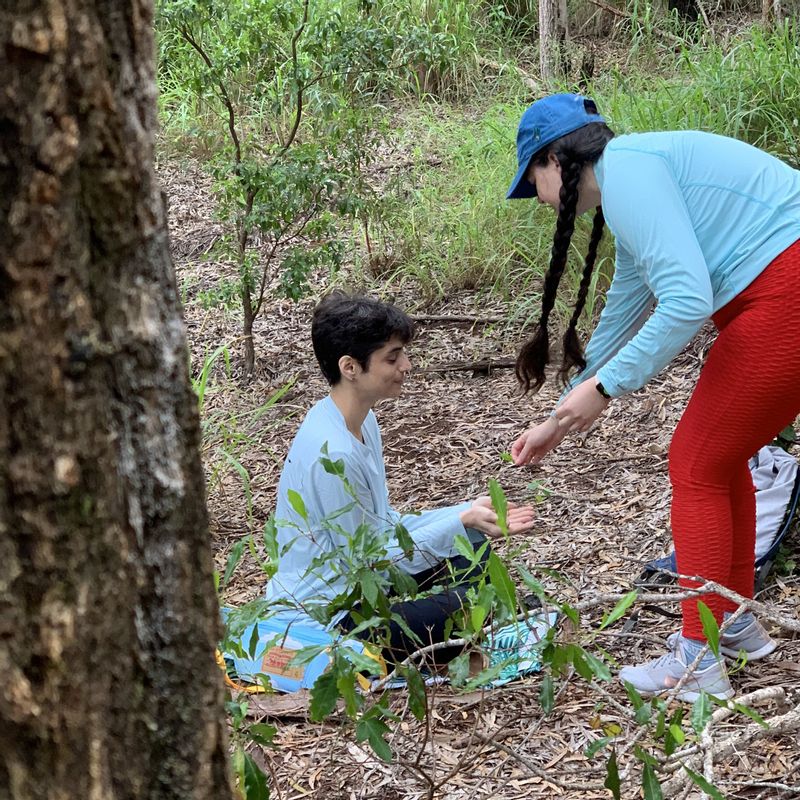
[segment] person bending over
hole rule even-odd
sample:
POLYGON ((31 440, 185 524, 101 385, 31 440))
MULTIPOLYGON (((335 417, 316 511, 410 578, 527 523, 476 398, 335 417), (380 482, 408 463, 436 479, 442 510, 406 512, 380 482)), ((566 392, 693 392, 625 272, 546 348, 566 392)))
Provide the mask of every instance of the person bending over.
MULTIPOLYGON (((550 356, 548 322, 564 270, 577 215, 594 210, 594 220, 576 305, 566 332, 560 374, 568 388, 552 415, 520 435, 511 448, 517 465, 537 464, 572 431, 585 431, 600 418, 610 402, 640 388, 667 366, 710 318, 718 332, 670 445, 669 471, 672 488, 671 523, 679 573, 714 581, 749 599, 754 590, 755 492, 747 460, 800 414, 800 305, 792 302, 800 273, 800 172, 759 149, 733 139, 701 131, 665 131, 615 136, 591 99, 572 94, 555 94, 536 101, 522 116, 518 130, 518 170, 507 197, 536 198, 557 212, 550 264, 544 281, 541 315, 535 333, 521 349, 516 371, 524 390, 540 388, 550 356), (615 272, 600 319, 584 353, 575 332, 591 283, 598 245, 606 223, 617 244, 615 272)), ((734 694, 724 664, 708 651, 693 671, 690 664, 707 648, 697 597, 682 601, 683 628, 668 639, 666 653, 646 664, 625 666, 619 676, 643 694, 662 694, 684 679, 678 698, 692 701, 703 691, 726 699, 734 694)), ((777 645, 749 610, 727 628, 720 641, 721 653, 736 658, 741 651, 752 661, 769 655, 777 645)), ((717 594, 702 597, 719 624, 736 610, 737 604, 717 594)), ((683 587, 697 587, 697 580, 681 579, 683 587)))

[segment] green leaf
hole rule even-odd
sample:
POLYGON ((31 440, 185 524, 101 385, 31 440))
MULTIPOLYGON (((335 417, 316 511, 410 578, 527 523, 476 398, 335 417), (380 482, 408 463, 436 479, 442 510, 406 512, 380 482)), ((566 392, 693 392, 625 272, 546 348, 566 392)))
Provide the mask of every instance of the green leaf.
POLYGON ((693 728, 698 735, 702 733, 709 721, 712 715, 712 703, 708 696, 705 692, 701 692, 699 696, 693 703, 691 713, 691 723, 693 728))
POLYGON ((646 725, 650 721, 652 713, 652 707, 648 704, 644 704, 635 711, 634 719, 639 726, 646 725))
POLYGON ((717 658, 720 659, 719 642, 720 636, 719 627, 709 607, 701 601, 698 601, 698 611, 704 633, 707 639, 710 649, 717 658))
POLYGON ((601 681, 610 681, 612 677, 610 669, 608 667, 602 659, 584 650, 584 656, 593 674, 601 681))
POLYGON ((563 603, 560 607, 561 611, 571 620, 576 627, 580 627, 580 619, 578 611, 568 603, 563 603))
POLYGON ((735 710, 747 716, 753 720, 763 728, 768 729, 770 726, 757 712, 743 704, 737 702, 733 702, 733 706, 735 710))
POLYGON ((451 661, 448 666, 448 674, 454 686, 461 686, 468 680, 469 674, 469 653, 462 653, 451 661))
POLYGON ((250 658, 254 660, 260 637, 258 625, 257 622, 253 627, 251 635, 248 643, 247 652, 250 658))
POLYGON ((226 588, 243 554, 245 545, 245 540, 238 540, 232 547, 227 560, 224 575, 222 579, 222 587, 226 588))
POLYGON ((637 710, 643 706, 645 702, 642 697, 631 683, 624 681, 624 687, 631 703, 635 710, 637 710))
POLYGON ((520 577, 527 588, 531 590, 535 595, 541 599, 545 597, 545 591, 543 586, 522 564, 517 564, 516 566, 520 577))
POLYGON ((591 681, 593 677, 593 672, 586 660, 586 653, 580 645, 571 644, 567 646, 570 662, 572 663, 576 671, 584 680, 591 681))
POLYGON ((654 767, 650 764, 645 764, 643 770, 642 782, 645 800, 663 800, 663 794, 661 789, 661 785, 655 773, 654 767))
POLYGON ((419 589, 418 585, 412 576, 403 570, 393 565, 389 565, 388 570, 389 577, 396 594, 400 598, 416 599, 419 589))
POLYGON ((675 724, 671 724, 668 729, 670 734, 675 741, 679 746, 683 744, 685 740, 685 734, 683 730, 680 726, 675 724))
POLYGON ((379 719, 373 716, 364 716, 358 722, 356 726, 356 737, 358 741, 368 740, 374 752, 384 761, 390 762, 392 758, 392 754, 391 750, 382 735, 388 731, 388 727, 379 719))
POLYGON ((423 720, 427 711, 427 698, 425 684, 420 672, 415 668, 411 666, 406 673, 408 691, 409 707, 412 713, 417 720, 423 720))
POLYGON ((516 610, 516 590, 506 567, 493 550, 488 557, 487 567, 491 583, 495 588, 497 595, 499 601, 509 613, 514 614, 516 610))
POLYGON ((707 795, 715 800, 725 800, 725 796, 712 784, 703 776, 684 766, 685 770, 693 782, 707 795))
POLYGON ((410 558, 413 553, 414 547, 414 542, 405 526, 398 522, 395 527, 395 533, 398 543, 406 558, 410 558))
POLYGON ((345 474, 345 470, 344 461, 341 459, 334 461, 328 458, 322 457, 319 460, 326 473, 334 475, 343 478, 345 474))
POLYGON ((604 787, 610 790, 615 800, 621 800, 620 789, 620 779, 615 751, 612 751, 607 762, 606 774, 606 778, 604 782, 604 787))
POLYGON ((604 736, 594 741, 585 749, 584 753, 586 758, 591 759, 610 742, 613 738, 604 736))
POLYGON ((598 630, 602 630, 615 622, 623 616, 630 606, 634 603, 638 596, 638 590, 633 590, 620 599, 607 617, 604 618, 598 630))
POLYGON ((296 491, 292 489, 287 489, 287 498, 291 506, 294 510, 304 521, 308 522, 308 516, 305 504, 300 494, 296 491))
POLYGON ((461 534, 457 534, 453 541, 454 547, 459 555, 460 555, 466 559, 471 563, 475 560, 475 551, 472 545, 466 537, 461 534))
POLYGON ((637 759, 639 759, 644 764, 655 767, 659 764, 655 757, 645 750, 639 745, 634 745, 634 753, 637 759))
POLYGON ((337 684, 337 674, 335 670, 331 669, 318 677, 311 688, 310 717, 312 721, 319 722, 334 711, 339 696, 339 690, 337 684))
POLYGON ((247 735, 255 742, 263 746, 267 746, 271 745, 277 732, 277 727, 264 723, 256 723, 247 728, 247 735))
POLYGON ((244 774, 244 790, 245 800, 269 800, 270 795, 266 777, 262 771, 252 758, 252 757, 245 753, 244 758, 243 770, 244 774))
POLYGON ((552 677, 549 675, 545 675, 542 681, 539 697, 540 704, 545 714, 549 714, 554 709, 554 686, 552 677))
POLYGON ((507 500, 503 491, 496 479, 493 478, 488 481, 488 487, 493 509, 497 515, 497 523, 504 535, 508 536, 507 514, 508 510, 508 505, 507 500))
POLYGON ((475 605, 470 608, 470 620, 474 633, 482 630, 488 611, 488 609, 479 605, 475 605))
POLYGON ((343 669, 339 668, 336 685, 339 692, 344 700, 346 713, 350 718, 354 718, 359 708, 360 697, 357 695, 355 687, 356 683, 355 672, 351 669, 343 669))
POLYGON ((374 609, 376 607, 378 595, 380 588, 377 577, 374 573, 365 571, 361 575, 360 584, 364 599, 369 603, 370 607, 374 609))

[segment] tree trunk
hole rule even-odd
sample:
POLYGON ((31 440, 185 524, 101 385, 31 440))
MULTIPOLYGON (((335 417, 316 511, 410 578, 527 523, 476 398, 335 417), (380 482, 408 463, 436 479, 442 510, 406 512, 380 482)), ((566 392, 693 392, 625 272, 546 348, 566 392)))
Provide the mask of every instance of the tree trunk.
POLYGON ((540 70, 542 78, 545 83, 550 83, 564 74, 564 47, 567 31, 566 4, 561 0, 539 0, 539 24, 540 70))
POLYGON ((255 318, 250 290, 246 284, 242 288, 241 296, 243 308, 243 341, 244 347, 243 378, 245 383, 249 382, 253 377, 255 369, 255 357, 253 333, 253 326, 255 318))
POLYGON ((0 511, 0 795, 20 800, 214 800, 231 798, 220 674, 213 660, 218 623, 206 518, 196 402, 189 385, 185 337, 166 231, 165 208, 153 171, 153 148, 156 119, 151 0, 6 0, 0 12, 0 511))

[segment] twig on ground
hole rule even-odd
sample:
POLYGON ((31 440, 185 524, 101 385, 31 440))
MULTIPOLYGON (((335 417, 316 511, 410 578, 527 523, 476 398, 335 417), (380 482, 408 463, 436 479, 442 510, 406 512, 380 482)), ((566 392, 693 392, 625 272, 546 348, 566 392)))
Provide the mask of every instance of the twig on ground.
POLYGON ((458 371, 475 371, 483 373, 487 373, 493 370, 498 369, 513 368, 516 364, 516 358, 504 358, 494 359, 489 358, 476 361, 454 362, 446 364, 432 366, 419 370, 420 373, 427 374, 458 371))

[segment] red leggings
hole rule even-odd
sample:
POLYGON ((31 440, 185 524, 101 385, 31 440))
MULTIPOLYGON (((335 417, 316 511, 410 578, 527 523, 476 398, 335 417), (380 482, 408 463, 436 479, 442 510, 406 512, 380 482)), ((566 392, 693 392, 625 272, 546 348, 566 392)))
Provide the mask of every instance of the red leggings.
MULTIPOLYGON (((748 288, 712 316, 719 333, 709 352, 696 387, 673 436, 669 456, 669 471, 673 490, 671 522, 679 572, 717 582, 746 597, 752 597, 754 585, 755 494, 747 459, 793 421, 800 411, 800 303, 796 297, 800 273, 800 240, 779 255, 748 288)), ((705 641, 695 599, 682 602, 683 636, 705 641)), ((735 610, 736 605, 716 595, 702 597, 719 623, 724 612, 735 610)), ((696 582, 682 581, 683 586, 697 586, 696 582)))

